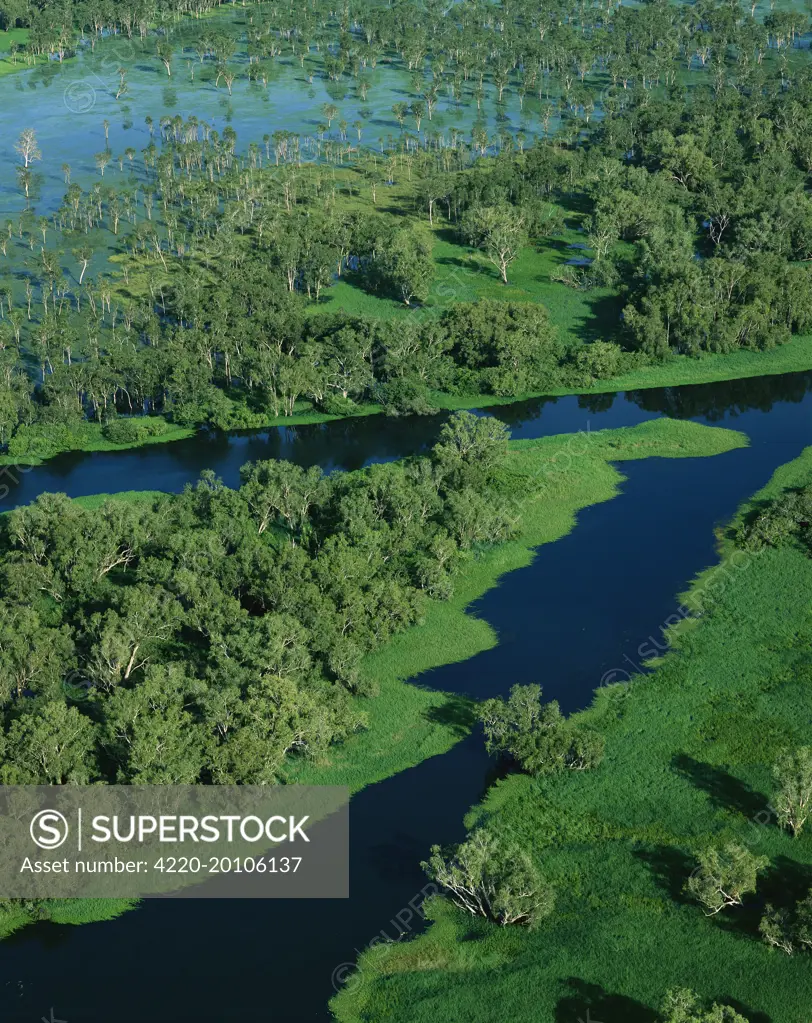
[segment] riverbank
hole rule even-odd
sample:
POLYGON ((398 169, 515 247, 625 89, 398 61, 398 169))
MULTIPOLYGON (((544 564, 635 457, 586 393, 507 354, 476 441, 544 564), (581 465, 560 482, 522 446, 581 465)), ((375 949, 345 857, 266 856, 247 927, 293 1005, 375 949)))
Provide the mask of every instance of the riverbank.
POLYGON ((543 779, 514 774, 497 783, 465 820, 468 827, 491 821, 501 834, 511 834, 533 855, 558 892, 555 912, 534 931, 495 927, 437 900, 430 904, 431 928, 417 940, 373 948, 361 957, 359 975, 334 999, 333 1010, 340 1023, 417 1023, 434 1020, 500 1023, 506 1019, 622 1019, 651 1023, 667 988, 689 985, 705 999, 724 1000, 752 1020, 794 1023, 805 1017, 812 988, 810 956, 787 956, 761 943, 756 930, 765 902, 802 896, 812 883, 812 835, 793 840, 764 812, 773 794, 771 767, 781 750, 807 742, 812 700, 807 652, 812 634, 812 564, 802 551, 787 546, 756 555, 735 549, 732 529, 754 506, 812 480, 812 447, 776 472, 768 484, 745 504, 720 538, 719 563, 698 576, 688 592, 675 599, 675 618, 683 623, 667 631, 672 648, 652 673, 598 690, 592 707, 576 716, 605 734, 607 755, 598 770, 543 779), (710 919, 681 893, 699 850, 732 839, 771 861, 749 906, 710 919), (687 607, 698 616, 686 619, 678 610, 687 607))
MULTIPOLYGON (((465 660, 496 645, 497 637, 489 625, 468 612, 470 605, 508 573, 531 563, 536 547, 559 539, 574 529, 580 509, 616 497, 624 478, 612 462, 650 457, 687 457, 710 456, 746 446, 748 440, 738 432, 681 421, 661 419, 631 428, 547 437, 539 440, 511 442, 508 463, 502 473, 509 492, 525 495, 515 509, 521 516, 521 533, 515 540, 486 551, 467 562, 455 580, 455 594, 449 602, 431 601, 423 623, 395 637, 386 647, 365 659, 362 673, 380 687, 377 698, 357 700, 368 716, 368 728, 343 745, 332 748, 323 763, 300 762, 292 764, 287 781, 314 784, 346 784, 354 792, 448 750, 469 732, 473 724, 473 703, 455 695, 420 687, 419 676, 432 668, 465 660)), ((67 923, 109 918, 130 907, 111 902, 98 907, 103 916, 95 917, 78 908, 71 920, 70 908, 56 902, 52 919, 67 923)), ((21 913, 0 923, 0 936, 26 924, 32 918, 21 913)), ((87 508, 99 507, 104 496, 77 499, 87 508)), ((114 497, 133 501, 153 496, 136 492, 114 497)))
MULTIPOLYGON (((519 401, 550 397, 609 394, 627 390, 643 390, 724 382, 812 370, 812 336, 795 339, 786 345, 764 352, 739 351, 726 356, 708 355, 698 359, 679 357, 663 365, 647 367, 621 376, 597 382, 589 389, 551 389, 545 392, 530 392, 508 397, 497 397, 489 394, 455 395, 433 392, 430 397, 438 412, 472 409, 494 409, 519 401)), ((167 424, 166 432, 139 442, 117 444, 105 438, 101 423, 82 423, 73 429, 61 428, 50 437, 42 430, 47 450, 40 454, 0 454, 0 465, 35 466, 67 452, 87 453, 123 451, 192 438, 198 432, 198 428, 167 424)), ((359 404, 352 415, 340 416, 320 412, 303 400, 291 416, 268 417, 258 413, 247 413, 235 403, 235 417, 239 416, 239 424, 222 431, 226 434, 238 434, 247 430, 268 430, 284 427, 321 424, 344 419, 364 418, 384 413, 382 406, 372 403, 359 404)))

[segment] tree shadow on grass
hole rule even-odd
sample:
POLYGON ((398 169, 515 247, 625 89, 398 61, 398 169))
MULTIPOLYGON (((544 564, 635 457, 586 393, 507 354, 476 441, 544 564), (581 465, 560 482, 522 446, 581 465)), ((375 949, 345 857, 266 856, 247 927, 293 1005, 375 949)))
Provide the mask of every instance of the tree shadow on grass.
POLYGON ((784 856, 778 856, 770 864, 759 880, 758 895, 765 901, 777 906, 789 908, 808 895, 812 886, 812 866, 799 863, 784 856))
POLYGON ((769 903, 776 907, 791 909, 808 894, 812 885, 812 867, 800 864, 784 856, 778 856, 759 877, 756 892, 745 897, 743 904, 721 912, 714 917, 717 927, 751 941, 760 941, 759 925, 769 903))
POLYGON ((585 1023, 590 1020, 594 1023, 652 1023, 657 1019, 657 1013, 648 1007, 624 995, 607 993, 600 985, 592 984, 578 978, 570 977, 565 981, 569 993, 560 998, 555 1007, 554 1023, 585 1023))
POLYGON ((729 1006, 744 1017, 750 1023, 773 1023, 772 1017, 765 1013, 752 1009, 737 999, 723 995, 713 999, 721 1004, 729 1006))
POLYGON ((687 905, 693 901, 684 890, 685 884, 696 864, 693 858, 682 850, 671 846, 662 845, 648 848, 641 848, 634 850, 633 855, 648 867, 656 883, 668 896, 673 902, 687 905))
POLYGON ((589 317, 582 321, 581 328, 582 336, 588 340, 601 339, 607 341, 613 341, 622 345, 622 313, 625 302, 624 298, 618 294, 592 294, 585 295, 585 302, 589 309, 589 317))
POLYGON ((672 765, 678 773, 698 788, 706 792, 715 806, 721 809, 735 812, 751 819, 764 812, 768 805, 768 799, 760 793, 753 790, 746 784, 722 769, 696 760, 685 754, 679 754, 672 758, 672 765))
POLYGON ((456 736, 464 736, 470 733, 477 723, 477 706, 475 702, 464 697, 450 694, 446 702, 440 705, 429 708, 425 713, 425 717, 430 721, 450 728, 456 736))

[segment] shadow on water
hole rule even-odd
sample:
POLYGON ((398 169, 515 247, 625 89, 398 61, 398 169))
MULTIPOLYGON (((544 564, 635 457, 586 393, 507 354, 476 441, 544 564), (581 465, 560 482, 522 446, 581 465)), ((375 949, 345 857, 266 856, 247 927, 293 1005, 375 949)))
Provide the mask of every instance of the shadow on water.
MULTIPOLYGON (((427 883, 419 867, 431 844, 459 841, 466 810, 481 797, 496 765, 487 758, 478 729, 449 751, 363 791, 351 802, 351 899, 311 902, 152 900, 114 922, 75 927, 36 924, 0 946, 4 983, 0 991, 0 1017, 9 1023, 39 1019, 52 1005, 58 1018, 91 1023, 121 1023, 194 1020, 209 1023, 241 1019, 328 1020, 327 1001, 362 949, 374 940, 398 940, 420 929, 416 908, 427 883)), ((722 385, 732 411, 722 412, 723 398, 709 394, 704 407, 715 420, 747 432, 752 446, 709 459, 649 459, 620 466, 627 478, 617 499, 584 509, 572 534, 540 549, 532 565, 509 574, 472 608, 497 631, 499 645, 465 662, 445 666, 421 676, 419 682, 456 694, 443 713, 463 732, 469 724, 467 699, 505 693, 514 682, 536 681, 569 712, 588 703, 596 686, 632 675, 661 640, 661 627, 676 610, 676 596, 697 571, 714 561, 713 528, 768 479, 775 467, 795 457, 812 439, 808 374, 803 379, 775 377, 761 387, 722 385)), ((254 436, 191 442, 196 465, 166 449, 123 458, 121 465, 174 464, 173 490, 211 461, 211 452, 227 456, 216 468, 227 479, 246 458, 279 455, 311 464, 327 455, 338 466, 411 452, 432 442, 439 423, 376 420, 254 436)), ((574 398, 498 409, 520 437, 583 428, 590 413, 574 398)), ((596 988, 589 991, 596 1019, 650 1020, 647 1009, 596 988), (601 1015, 596 1007, 609 1005, 620 1015, 601 1015)), ((591 427, 625 425, 665 411, 641 409, 632 396, 616 398, 591 427)), ((739 803, 750 797, 695 769, 694 780, 739 803)), ((700 418, 697 400, 668 393, 669 410, 700 418)), ((556 1019, 566 1023, 583 992, 576 987, 563 992, 556 1019)), ((665 885, 676 875, 676 865, 655 857, 648 864, 665 885)), ((105 472, 102 485, 90 474, 83 485, 111 491, 122 483, 105 472)), ((168 485, 163 476, 146 482, 129 471, 125 487, 168 485)), ((42 482, 52 467, 46 466, 24 478, 42 482)), ((96 463, 94 456, 75 461, 78 468, 96 463)))
MULTIPOLYGON (((426 417, 388 418, 380 415, 301 426, 281 426, 270 429, 229 433, 202 431, 191 439, 118 452, 66 453, 36 467, 5 472, 0 490, 0 512, 33 501, 40 492, 63 492, 72 497, 129 490, 181 491, 187 483, 196 481, 204 469, 212 469, 229 486, 239 486, 241 466, 249 461, 274 458, 290 460, 304 466, 321 465, 326 471, 356 469, 375 462, 387 461, 429 450, 449 413, 426 417)), ((538 398, 490 408, 479 414, 493 415, 510 426, 514 439, 533 438, 562 433, 631 426, 665 415, 718 423, 728 419, 733 427, 750 411, 768 412, 774 403, 801 402, 812 386, 812 372, 765 378, 646 391, 538 398)))

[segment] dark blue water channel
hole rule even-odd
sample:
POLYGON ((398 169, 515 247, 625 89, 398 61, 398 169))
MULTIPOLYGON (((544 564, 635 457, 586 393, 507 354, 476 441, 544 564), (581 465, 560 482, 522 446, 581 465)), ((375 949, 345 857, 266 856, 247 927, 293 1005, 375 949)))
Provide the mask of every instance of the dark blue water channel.
MULTIPOLYGON (((54 1015, 73 1023, 325 1021, 335 975, 378 935, 394 938, 411 927, 408 907, 426 883, 418 865, 432 843, 460 840, 464 812, 484 794, 491 769, 479 735, 469 736, 448 752, 363 791, 351 803, 351 899, 313 902, 151 900, 115 921, 76 927, 35 924, 0 945, 0 1020, 16 1023, 54 1015)), ((627 478, 617 499, 581 511, 576 529, 563 540, 541 547, 532 565, 509 574, 472 609, 495 627, 499 645, 461 664, 445 666, 420 677, 421 684, 480 697, 505 693, 514 682, 536 681, 569 712, 588 703, 603 678, 624 678, 640 660, 639 646, 661 639, 660 629, 677 607, 676 595, 699 570, 715 560, 713 527, 729 518, 741 502, 812 441, 812 373, 726 384, 515 404, 496 411, 522 437, 623 425, 665 414, 741 429, 750 437, 751 447, 711 458, 630 462, 619 467, 627 478)), ((438 420, 394 421, 377 418, 235 438, 221 437, 122 454, 63 457, 26 475, 18 499, 29 500, 44 489, 61 489, 73 495, 143 487, 177 490, 202 468, 213 467, 229 483, 236 483, 239 464, 248 458, 287 457, 306 464, 353 467, 419 450, 434 441, 438 420)))

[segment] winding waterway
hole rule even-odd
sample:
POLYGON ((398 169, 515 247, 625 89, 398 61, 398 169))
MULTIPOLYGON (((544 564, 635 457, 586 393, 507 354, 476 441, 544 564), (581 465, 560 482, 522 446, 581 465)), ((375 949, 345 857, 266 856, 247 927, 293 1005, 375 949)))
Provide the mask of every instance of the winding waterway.
MULTIPOLYGON (((169 1020, 223 1023, 239 1020, 325 1021, 335 974, 378 934, 398 938, 396 919, 425 884, 418 864, 432 843, 459 840, 464 812, 484 793, 490 765, 476 734, 447 752, 361 792, 351 805, 351 899, 319 902, 152 900, 115 921, 76 927, 41 924, 26 929, 0 945, 0 1018, 12 1023, 37 1020, 53 1006, 55 1016, 76 1023, 139 1023, 169 1020)), ((676 608, 676 595, 697 571, 715 560, 713 528, 812 440, 812 373, 739 382, 617 395, 520 403, 495 410, 520 437, 632 424, 666 413, 743 430, 752 446, 711 458, 649 459, 620 466, 626 478, 619 498, 581 511, 576 530, 559 542, 541 547, 532 565, 509 574, 475 604, 474 611, 494 626, 499 645, 463 663, 443 667, 420 677, 421 684, 481 697, 503 693, 515 682, 537 681, 569 711, 586 704, 603 677, 622 678, 636 667, 638 646, 655 636, 676 608)), ((229 483, 236 483, 240 463, 251 458, 286 457, 302 463, 348 468, 421 450, 435 438, 439 420, 395 421, 378 418, 264 432, 244 437, 214 437, 119 454, 62 457, 25 475, 14 499, 28 501, 46 489, 61 489, 72 495, 145 487, 176 491, 205 467, 212 467, 229 483)))

